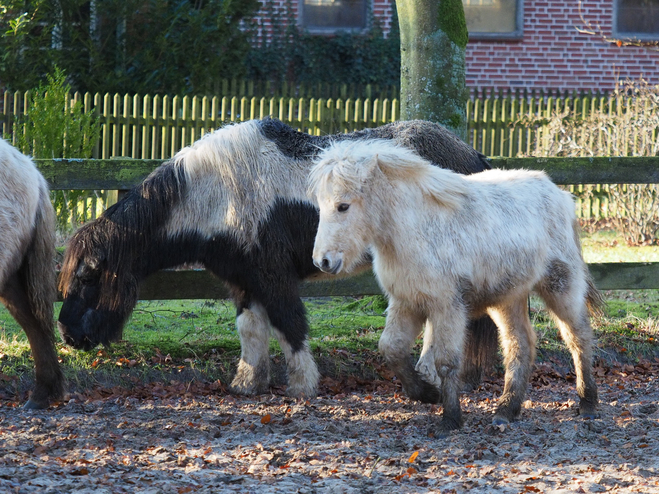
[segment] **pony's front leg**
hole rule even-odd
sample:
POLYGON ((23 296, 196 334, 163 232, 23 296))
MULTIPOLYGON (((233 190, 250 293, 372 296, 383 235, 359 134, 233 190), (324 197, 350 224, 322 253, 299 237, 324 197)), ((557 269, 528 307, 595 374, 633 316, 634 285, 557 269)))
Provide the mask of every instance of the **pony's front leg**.
POLYGON ((292 293, 287 298, 282 295, 283 290, 277 293, 281 298, 268 302, 267 309, 268 315, 274 329, 274 333, 279 342, 285 357, 287 366, 288 382, 286 394, 293 397, 316 397, 318 384, 320 375, 315 361, 312 356, 307 338, 308 330, 304 305, 296 293, 292 293))
POLYGON ((269 340, 271 327, 266 310, 261 304, 251 301, 244 305, 242 300, 236 300, 238 313, 236 323, 241 345, 241 355, 236 374, 230 386, 232 391, 239 394, 250 395, 265 393, 269 387, 270 370, 269 359, 269 340))
POLYGON ((426 381, 422 375, 415 369, 410 354, 410 348, 421 331, 425 317, 417 311, 406 306, 392 296, 389 303, 385 328, 379 341, 379 349, 389 367, 401 381, 405 392, 410 398, 428 403, 437 403, 440 398, 439 389, 430 382, 426 381))
POLYGON ((440 425, 441 429, 445 431, 459 429, 463 423, 459 397, 462 386, 461 376, 462 364, 465 342, 466 326, 468 321, 466 312, 460 304, 455 304, 436 308, 430 312, 424 333, 423 352, 419 364, 429 366, 434 365, 440 381, 441 397, 443 408, 442 421, 440 425))

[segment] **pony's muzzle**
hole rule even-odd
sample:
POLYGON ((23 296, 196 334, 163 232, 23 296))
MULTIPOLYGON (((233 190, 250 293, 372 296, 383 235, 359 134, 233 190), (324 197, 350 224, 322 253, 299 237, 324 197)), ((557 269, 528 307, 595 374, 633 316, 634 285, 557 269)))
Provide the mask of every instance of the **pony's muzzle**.
POLYGON ((319 257, 314 257, 314 264, 322 271, 326 273, 333 274, 337 274, 341 269, 343 265, 343 253, 333 253, 329 252, 319 257))

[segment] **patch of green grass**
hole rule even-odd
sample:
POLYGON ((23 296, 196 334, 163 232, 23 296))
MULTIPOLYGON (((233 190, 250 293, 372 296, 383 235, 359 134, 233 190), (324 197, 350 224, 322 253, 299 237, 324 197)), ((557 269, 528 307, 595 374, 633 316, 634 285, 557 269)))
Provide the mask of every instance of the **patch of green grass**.
POLYGON ((609 229, 601 229, 592 234, 585 236, 581 239, 584 258, 588 263, 631 262, 659 262, 659 246, 628 246, 622 236, 616 231, 609 229))
MULTIPOLYGON (((230 301, 196 300, 140 301, 126 326, 122 340, 106 349, 98 348, 91 352, 75 351, 58 342, 58 348, 68 380, 78 389, 116 374, 138 381, 161 371, 164 380, 174 372, 200 371, 206 378, 227 380, 240 355, 240 342, 235 327, 235 309, 230 301)), ((344 356, 344 360, 353 361, 360 355, 374 355, 385 321, 386 299, 378 297, 350 297, 312 298, 305 301, 310 330, 310 343, 313 353, 320 357, 344 356)), ((596 357, 629 361, 659 356, 659 290, 608 291, 604 294, 607 301, 606 313, 593 324, 597 340, 596 357)), ((33 363, 25 334, 5 309, 0 305, 0 384, 3 375, 10 380, 33 375, 33 363)), ((637 261, 642 260, 659 261, 659 247, 628 247, 616 242, 619 237, 613 232, 604 231, 584 238, 585 258, 591 262, 637 261)), ((538 354, 540 359, 560 355, 569 362, 569 354, 552 320, 539 299, 531 297, 530 315, 538 336, 538 354)), ((276 361, 282 361, 282 353, 276 339, 271 339, 270 352, 276 361)), ((57 303, 56 315, 62 305, 57 303)), ((418 343, 413 351, 420 351, 418 343)))

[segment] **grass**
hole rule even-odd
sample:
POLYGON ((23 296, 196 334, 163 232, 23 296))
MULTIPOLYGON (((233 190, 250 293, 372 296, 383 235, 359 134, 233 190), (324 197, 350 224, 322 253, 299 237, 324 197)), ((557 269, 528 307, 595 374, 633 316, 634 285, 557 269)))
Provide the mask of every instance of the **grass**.
MULTIPOLYGON (((239 338, 235 330, 235 309, 229 301, 201 300, 139 302, 124 331, 123 339, 109 348, 86 352, 72 350, 60 343, 58 347, 67 376, 74 390, 96 384, 110 385, 127 381, 167 380, 179 373, 195 378, 228 380, 240 354, 239 338)), ((355 371, 364 372, 363 359, 372 360, 377 351, 377 343, 385 322, 386 302, 383 297, 335 297, 309 299, 305 301, 310 327, 310 344, 315 356, 334 369, 323 369, 330 374, 355 371)), ((659 356, 659 290, 609 291, 604 293, 607 303, 605 314, 594 323, 597 340, 596 359, 629 361, 659 356)), ((0 391, 4 380, 15 387, 18 393, 25 393, 33 374, 33 364, 25 334, 2 306, 0 312, 0 391)), ((659 247, 627 247, 614 232, 603 231, 584 237, 584 256, 588 262, 659 261, 659 247)), ((530 303, 531 317, 538 334, 538 356, 540 361, 558 356, 566 362, 569 356, 555 326, 539 299, 532 297, 530 303)), ((274 359, 283 369, 283 359, 278 343, 273 339, 269 348, 274 359)))

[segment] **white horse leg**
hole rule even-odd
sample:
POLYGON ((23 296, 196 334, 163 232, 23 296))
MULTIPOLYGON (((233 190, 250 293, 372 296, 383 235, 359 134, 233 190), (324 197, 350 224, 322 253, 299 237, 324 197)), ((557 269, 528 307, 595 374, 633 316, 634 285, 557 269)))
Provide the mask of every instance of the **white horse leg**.
POLYGON ((404 389, 410 398, 429 403, 437 403, 440 397, 438 389, 432 384, 424 379, 414 367, 410 355, 410 348, 423 328, 424 316, 418 312, 405 306, 393 297, 390 297, 385 328, 379 341, 379 349, 389 367, 401 381, 404 389))
POLYGON ((248 308, 243 309, 242 313, 236 318, 236 324, 240 339, 241 347, 241 355, 236 374, 231 384, 231 390, 239 394, 251 395, 265 393, 269 387, 270 370, 269 361, 269 342, 271 327, 267 313, 263 306, 256 302, 251 302, 248 308))
POLYGON ((577 392, 580 398, 579 413, 586 418, 597 418, 598 390, 592 371, 592 351, 593 331, 590 323, 585 294, 586 287, 571 287, 567 291, 542 291, 542 297, 553 316, 562 337, 571 352, 575 367, 577 392))
POLYGON ((298 351, 294 351, 284 335, 276 328, 274 328, 274 333, 284 354, 287 366, 288 384, 286 395, 296 397, 314 397, 317 393, 317 387, 320 376, 316 363, 311 353, 308 340, 305 340, 302 347, 298 351))
MULTIPOLYGON (((437 371, 437 368, 435 362, 435 356, 429 343, 429 338, 424 338, 422 351, 419 359, 415 367, 415 370, 420 373, 424 380, 432 384, 439 389, 441 389, 441 379, 437 371)), ((432 331, 432 324, 427 320, 424 326, 424 335, 431 331, 432 331)))
POLYGON ((535 357, 536 334, 530 322, 527 307, 528 294, 524 295, 504 306, 488 308, 488 313, 497 325, 499 329, 504 356, 505 373, 503 393, 499 400, 497 409, 492 423, 496 425, 506 424, 515 419, 520 413, 535 357))
POLYGON ((440 428, 445 431, 457 429, 461 427, 463 423, 459 397, 462 386, 460 377, 462 369, 462 361, 464 352, 466 329, 468 321, 465 308, 458 304, 442 304, 441 308, 437 306, 429 315, 424 334, 424 347, 421 361, 427 368, 431 365, 435 368, 440 384, 443 413, 440 428))

